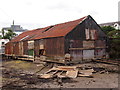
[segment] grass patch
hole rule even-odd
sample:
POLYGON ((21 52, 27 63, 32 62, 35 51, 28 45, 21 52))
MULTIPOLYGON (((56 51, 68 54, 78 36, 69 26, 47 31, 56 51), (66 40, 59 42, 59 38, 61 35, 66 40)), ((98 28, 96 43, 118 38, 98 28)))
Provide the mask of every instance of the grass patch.
POLYGON ((5 62, 5 66, 16 69, 25 69, 32 68, 30 67, 34 64, 31 62, 22 61, 18 60, 13 60, 15 61, 11 61, 5 62))

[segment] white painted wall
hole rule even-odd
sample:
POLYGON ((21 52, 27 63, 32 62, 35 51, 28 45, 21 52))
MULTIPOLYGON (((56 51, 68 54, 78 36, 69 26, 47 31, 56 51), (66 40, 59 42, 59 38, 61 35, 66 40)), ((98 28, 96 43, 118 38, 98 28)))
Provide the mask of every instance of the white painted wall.
POLYGON ((120 29, 120 25, 117 23, 115 23, 114 26, 115 29, 120 29))
POLYGON ((4 53, 5 51, 5 44, 10 41, 8 40, 10 39, 0 39, 0 54, 4 53))

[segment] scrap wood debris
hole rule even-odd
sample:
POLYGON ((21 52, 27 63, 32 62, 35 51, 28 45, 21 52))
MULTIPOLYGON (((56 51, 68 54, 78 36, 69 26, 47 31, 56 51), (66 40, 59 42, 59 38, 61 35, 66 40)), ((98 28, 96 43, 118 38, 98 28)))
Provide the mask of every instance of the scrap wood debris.
POLYGON ((81 70, 80 71, 79 67, 75 66, 56 66, 58 67, 54 67, 49 70, 43 74, 39 75, 39 78, 43 78, 46 79, 55 77, 62 78, 77 78, 77 76, 92 76, 92 73, 95 72, 93 69, 81 70))
POLYGON ((92 69, 87 69, 89 70, 80 70, 78 76, 91 76, 93 72, 96 72, 92 69))

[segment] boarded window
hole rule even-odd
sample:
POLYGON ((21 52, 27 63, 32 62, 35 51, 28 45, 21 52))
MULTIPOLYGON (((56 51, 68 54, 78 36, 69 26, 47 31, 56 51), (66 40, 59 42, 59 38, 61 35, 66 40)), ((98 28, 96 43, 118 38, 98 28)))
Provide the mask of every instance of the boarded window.
POLYGON ((28 51, 28 55, 33 56, 34 54, 34 50, 33 49, 29 49, 28 51))
POLYGON ((39 46, 40 44, 39 49, 44 49, 44 40, 42 39, 40 40, 39 41, 39 46))
POLYGON ((85 29, 86 37, 87 40, 90 39, 90 30, 89 29, 85 29))
POLYGON ((40 49, 44 49, 44 45, 41 44, 40 47, 40 49))
POLYGON ((94 41, 83 41, 83 47, 86 48, 94 48, 94 41))
POLYGON ((34 41, 28 41, 28 49, 34 49, 34 41))
POLYGON ((83 59, 93 59, 94 57, 94 50, 83 50, 83 59))
POLYGON ((92 35, 90 35, 92 40, 96 40, 97 38, 97 34, 96 30, 90 30, 90 34, 92 35))
POLYGON ((94 30, 85 29, 86 36, 86 40, 93 39, 91 40, 96 40, 98 36, 97 37, 97 32, 98 31, 94 30))

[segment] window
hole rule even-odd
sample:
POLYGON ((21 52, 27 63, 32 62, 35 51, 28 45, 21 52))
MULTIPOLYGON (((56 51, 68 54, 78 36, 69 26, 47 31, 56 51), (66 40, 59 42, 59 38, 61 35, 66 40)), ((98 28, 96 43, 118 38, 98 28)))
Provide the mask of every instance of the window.
POLYGON ((40 49, 39 51, 39 55, 44 55, 45 53, 44 49, 40 49))
POLYGON ((34 54, 34 50, 33 49, 29 49, 28 51, 28 55, 33 56, 34 54))
POLYGON ((85 29, 86 39, 89 40, 89 39, 96 40, 98 36, 97 37, 97 32, 98 31, 94 30, 85 29))
POLYGON ((43 31, 41 32, 43 33, 47 31, 53 27, 55 26, 50 26, 50 27, 43 31))
POLYGON ((34 49, 34 41, 28 41, 28 49, 34 49))
POLYGON ((86 36, 87 41, 89 38, 90 40, 90 30, 88 29, 85 30, 86 36))
POLYGON ((21 41, 27 38, 28 37, 30 36, 28 35, 19 40, 21 41))
POLYGON ((6 42, 2 42, 2 45, 6 44, 4 43, 6 42))

